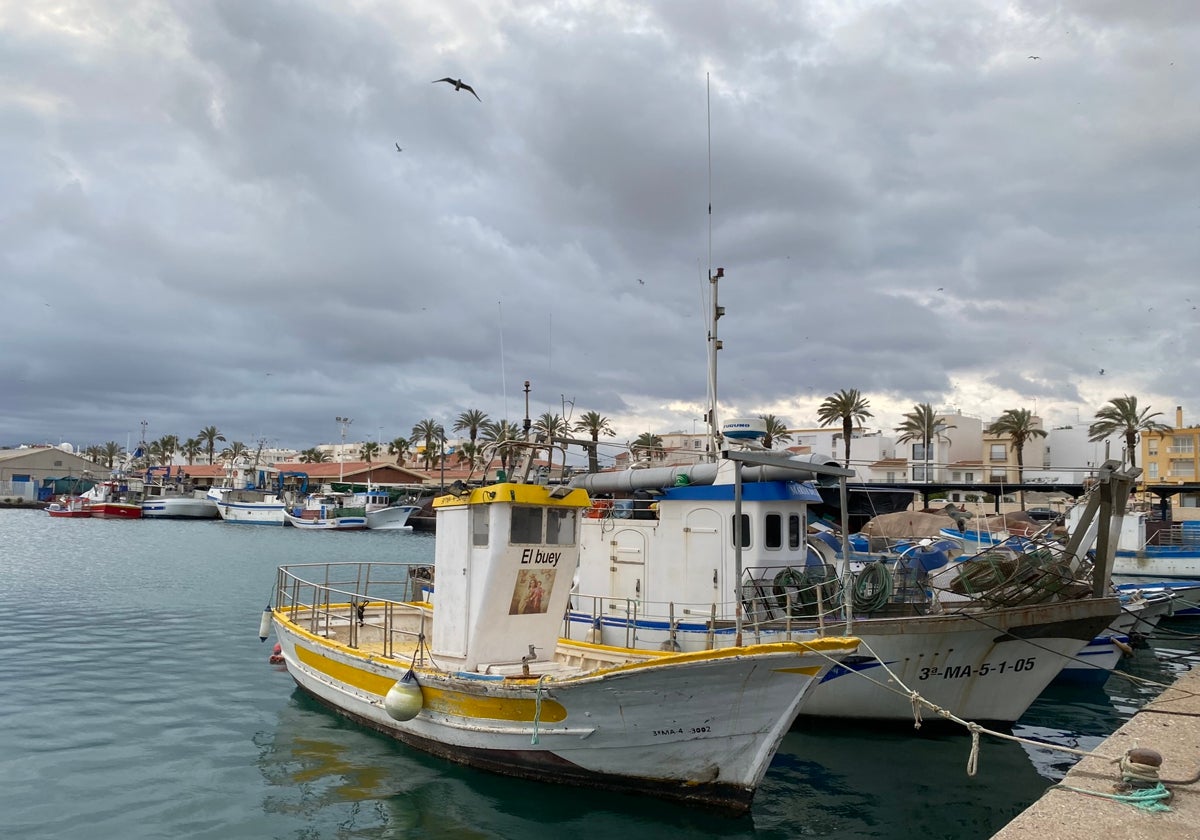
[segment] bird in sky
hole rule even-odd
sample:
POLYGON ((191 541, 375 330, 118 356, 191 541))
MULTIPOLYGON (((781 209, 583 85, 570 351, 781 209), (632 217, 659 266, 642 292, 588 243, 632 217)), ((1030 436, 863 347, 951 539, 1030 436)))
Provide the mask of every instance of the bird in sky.
POLYGON ((482 101, 472 87, 463 82, 461 79, 455 79, 448 77, 431 82, 434 83, 445 82, 454 85, 454 90, 466 90, 472 94, 477 100, 482 101))
POLYGON ((1032 55, 1031 55, 1027 57, 1032 60, 1040 60, 1040 56, 1032 55))
POLYGON ((1100 369, 1099 370, 1099 375, 1104 375, 1105 371, 1106 370, 1102 368, 1100 369))
POLYGON ((645 281, 641 278, 637 278, 637 281, 639 285, 645 285, 645 281))
POLYGON ((397 142, 395 145, 398 152, 402 152, 402 149, 397 142))

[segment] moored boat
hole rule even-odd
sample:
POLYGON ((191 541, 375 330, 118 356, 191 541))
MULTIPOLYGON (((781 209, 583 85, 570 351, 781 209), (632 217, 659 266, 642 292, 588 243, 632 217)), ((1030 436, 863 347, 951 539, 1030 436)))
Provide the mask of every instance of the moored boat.
POLYGON ((280 567, 271 617, 288 671, 300 688, 341 714, 433 755, 499 773, 544 781, 648 794, 744 813, 807 691, 836 661, 855 651, 858 639, 837 637, 686 653, 640 650, 559 639, 578 556, 579 512, 590 504, 586 492, 524 484, 501 483, 437 499, 436 560, 440 580, 432 604, 419 594, 427 582, 405 565, 341 563, 280 567))
POLYGON ((208 496, 205 491, 191 488, 181 468, 173 476, 171 467, 151 467, 146 470, 145 482, 141 504, 143 518, 166 519, 217 519, 219 515, 216 501, 208 496))
POLYGON ((855 572, 823 542, 808 541, 806 504, 820 499, 812 482, 822 475, 837 475, 840 467, 777 455, 728 452, 720 462, 687 468, 652 468, 583 476, 571 482, 593 493, 647 492, 630 510, 618 500, 600 502, 582 521, 580 577, 570 616, 572 635, 605 643, 636 643, 639 647, 705 650, 732 643, 739 632, 757 641, 805 638, 842 626, 863 640, 862 651, 835 667, 808 696, 798 713, 812 717, 912 721, 913 700, 895 681, 962 719, 1015 722, 1075 654, 1108 625, 1121 609, 1116 597, 1090 597, 1091 587, 1064 563, 1023 561, 988 584, 954 590, 932 585, 924 570, 871 563, 855 572), (739 591, 740 601, 724 596, 739 591))
POLYGON ((318 493, 307 496, 302 504, 283 509, 285 524, 304 530, 331 530, 342 531, 365 530, 368 526, 365 507, 353 505, 354 500, 352 494, 325 493, 318 493))
POLYGON ((90 502, 91 517, 105 519, 139 519, 143 516, 140 501, 141 491, 134 483, 124 479, 115 478, 98 483, 83 496, 90 502))
POLYGON ((51 517, 60 518, 88 518, 92 516, 90 501, 84 496, 61 496, 54 500, 46 507, 46 511, 51 517))

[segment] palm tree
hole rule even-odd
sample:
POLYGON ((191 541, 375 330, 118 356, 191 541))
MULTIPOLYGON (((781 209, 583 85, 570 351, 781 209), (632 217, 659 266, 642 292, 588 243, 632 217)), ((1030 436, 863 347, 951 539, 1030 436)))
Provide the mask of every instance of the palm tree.
POLYGON ((601 434, 611 437, 616 435, 612 428, 609 419, 594 411, 587 411, 576 421, 571 430, 588 434, 592 442, 588 449, 589 473, 598 473, 598 439, 601 434))
POLYGON ((381 450, 380 443, 368 441, 362 444, 359 454, 359 458, 364 461, 369 465, 372 463, 373 459, 381 450))
POLYGON ((90 445, 84 450, 82 454, 86 459, 91 461, 96 464, 100 464, 105 458, 105 448, 98 445, 90 445))
POLYGON ((514 452, 513 447, 503 445, 509 442, 523 440, 522 430, 507 420, 499 421, 490 421, 483 426, 481 430, 484 442, 494 445, 499 452, 502 470, 508 476, 514 452))
POLYGON ((220 453, 220 459, 234 465, 240 459, 248 458, 249 450, 245 443, 239 441, 235 441, 220 453))
POLYGON ((325 463, 330 461, 329 453, 316 447, 312 447, 301 452, 298 459, 302 463, 325 463))
POLYGON ((658 435, 651 432, 647 432, 641 434, 630 446, 631 451, 635 454, 635 460, 639 451, 645 451, 649 460, 660 459, 665 458, 665 452, 662 448, 662 438, 658 435))
MULTIPOLYGON (((993 422, 984 429, 986 435, 1007 436, 1016 454, 1018 470, 1018 484, 1023 484, 1023 448, 1031 438, 1043 438, 1047 436, 1047 432, 1035 425, 1032 413, 1027 409, 1010 409, 1005 411, 993 422)), ((1025 509, 1024 494, 1022 490, 1019 495, 1021 511, 1025 509)))
POLYGON ((1146 432, 1160 433, 1170 431, 1172 427, 1154 420, 1161 412, 1150 413, 1149 406, 1139 412, 1137 397, 1127 395, 1110 399, 1108 404, 1096 412, 1095 421, 1088 427, 1089 441, 1098 442, 1115 434, 1123 434, 1131 468, 1136 466, 1136 449, 1139 433, 1146 432))
POLYGON ((193 465, 196 458, 197 458, 203 453, 203 446, 200 440, 196 438, 188 438, 179 448, 180 453, 186 460, 189 466, 193 465))
POLYGON ((121 458, 125 452, 124 447, 113 441, 108 441, 101 448, 101 458, 105 463, 107 468, 111 470, 115 462, 121 458))
POLYGON ((439 441, 439 453, 441 448, 441 443, 444 439, 444 428, 433 419, 424 419, 413 427, 410 436, 412 440, 423 440, 425 448, 423 458, 427 470, 432 468, 434 456, 434 442, 439 441))
POLYGON ((161 446, 163 451, 167 454, 168 460, 163 465, 169 464, 171 460, 178 450, 180 445, 178 436, 174 435, 165 435, 157 441, 161 446))
POLYGON ((166 466, 170 464, 175 450, 167 448, 162 440, 157 440, 148 444, 146 450, 146 455, 148 462, 162 466, 166 466))
POLYGON ((198 434, 198 438, 203 445, 208 457, 208 463, 213 465, 216 442, 225 442, 227 438, 219 432, 216 426, 209 426, 202 429, 198 434))
POLYGON ((764 422, 765 432, 762 443, 765 448, 770 449, 775 442, 785 443, 792 441, 792 435, 787 432, 787 424, 781 419, 772 414, 763 414, 758 417, 764 422))
POLYGON ((856 421, 860 428, 864 419, 874 416, 869 410, 869 401, 865 399, 857 389, 841 389, 836 393, 827 397, 818 408, 818 418, 822 427, 841 421, 845 456, 844 465, 848 470, 850 458, 852 433, 856 421))
POLYGON ((472 469, 477 465, 480 448, 478 444, 468 442, 460 445, 455 453, 456 457, 456 462, 460 467, 464 464, 468 465, 472 469))
POLYGON ((929 469, 930 456, 929 447, 931 441, 940 437, 942 431, 956 427, 941 420, 929 403, 915 404, 912 411, 904 416, 905 422, 894 430, 904 433, 896 439, 898 443, 920 440, 923 445, 923 454, 925 463, 924 478, 926 482, 930 481, 929 469))
POLYGON ((533 423, 533 430, 545 438, 548 448, 548 469, 552 471, 553 467, 554 439, 565 434, 569 428, 566 420, 560 416, 551 412, 545 412, 533 423))
POLYGON ((481 430, 488 421, 488 415, 482 411, 472 409, 459 414, 452 428, 459 432, 467 432, 473 451, 481 430))
POLYGON ((388 454, 395 457, 398 465, 402 465, 410 450, 411 446, 409 440, 403 437, 398 437, 389 442, 388 447, 388 454))

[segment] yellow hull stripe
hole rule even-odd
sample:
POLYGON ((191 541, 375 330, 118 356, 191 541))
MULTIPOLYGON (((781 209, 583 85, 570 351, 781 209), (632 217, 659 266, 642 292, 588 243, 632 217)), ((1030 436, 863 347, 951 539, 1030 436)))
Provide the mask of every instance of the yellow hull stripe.
MULTIPOLYGON (((423 709, 460 717, 517 722, 532 722, 535 718, 537 703, 535 698, 525 699, 489 696, 433 687, 421 683, 423 709)), ((347 664, 297 645, 295 649, 297 657, 306 666, 342 683, 382 698, 397 680, 393 677, 381 675, 347 664)), ((543 693, 539 719, 549 724, 564 721, 567 716, 566 708, 543 693)), ((480 681, 481 690, 487 687, 486 681, 480 681)))

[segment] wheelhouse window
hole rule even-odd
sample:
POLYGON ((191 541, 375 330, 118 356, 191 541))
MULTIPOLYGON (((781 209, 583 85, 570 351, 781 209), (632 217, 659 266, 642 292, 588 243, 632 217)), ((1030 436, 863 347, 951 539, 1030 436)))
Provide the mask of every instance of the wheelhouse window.
MULTIPOLYGON (((749 548, 751 544, 750 525, 750 517, 746 514, 742 514, 740 518, 741 522, 741 548, 749 548)), ((737 544, 737 530, 738 518, 736 515, 731 517, 731 542, 736 548, 737 544)))
POLYGON ((490 505, 476 505, 472 510, 472 545, 479 547, 487 547, 489 540, 489 529, 490 505))
POLYGON ((542 525, 543 517, 543 507, 527 507, 517 506, 512 509, 510 536, 510 543, 515 544, 541 544, 543 531, 542 525))
POLYGON ((764 526, 764 548, 777 550, 782 547, 782 518, 780 514, 774 513, 766 515, 764 526))
POLYGON ((801 517, 797 514, 789 514, 788 533, 788 544, 790 549, 798 549, 802 543, 802 535, 804 532, 801 528, 801 517))
POLYGON ((546 530, 546 543, 553 545, 566 545, 573 544, 576 539, 577 510, 573 508, 548 508, 546 512, 547 525, 546 530))

